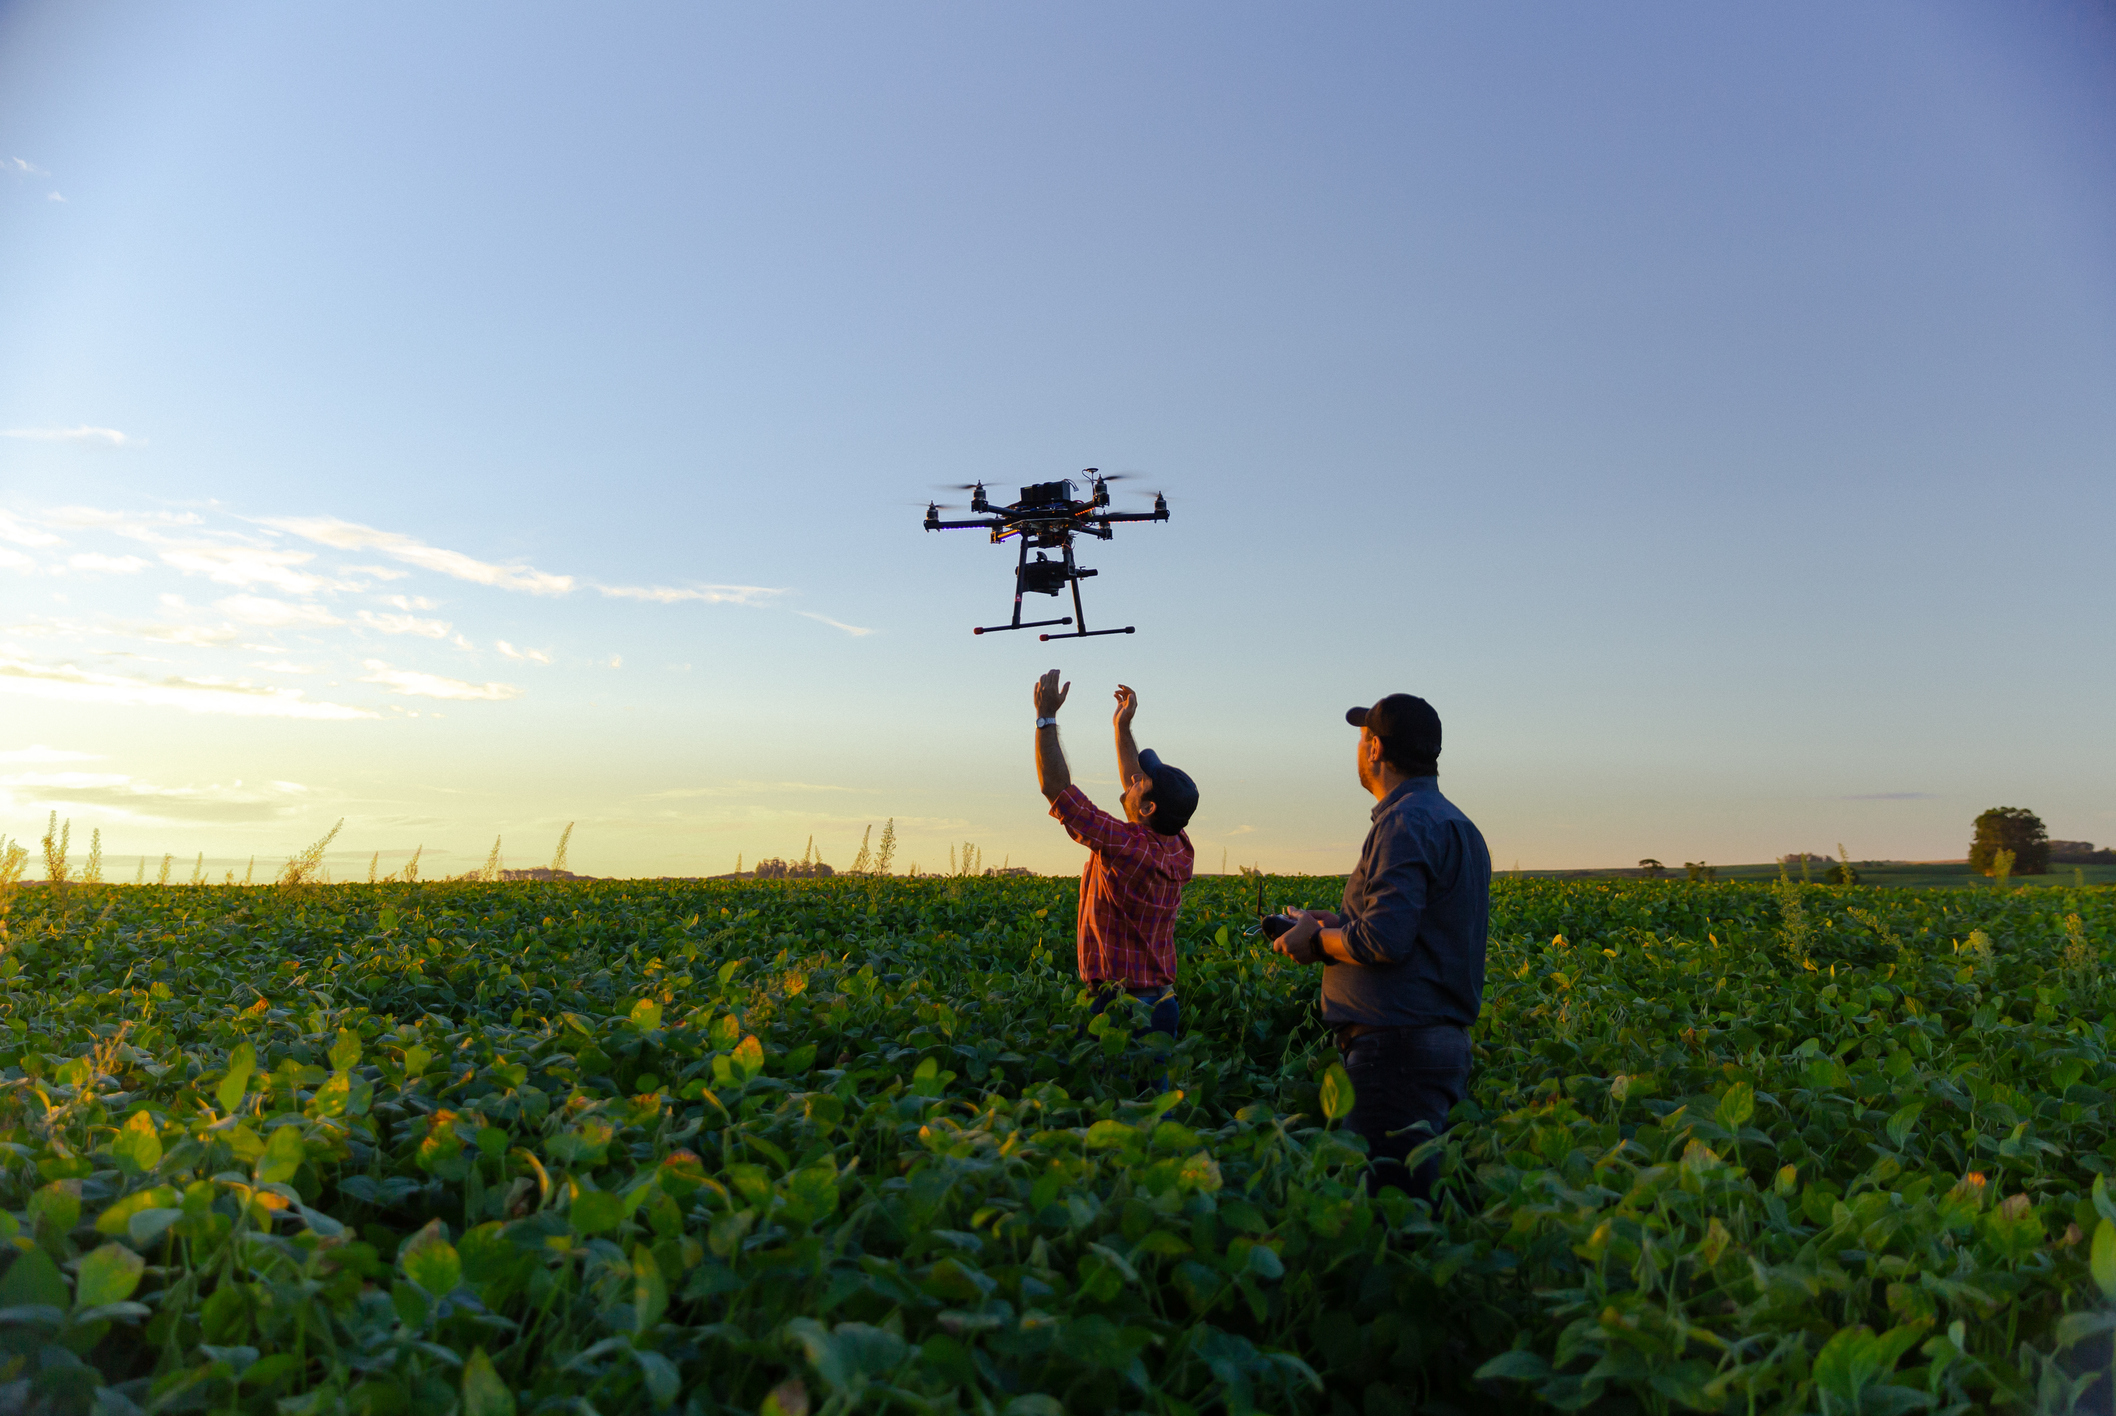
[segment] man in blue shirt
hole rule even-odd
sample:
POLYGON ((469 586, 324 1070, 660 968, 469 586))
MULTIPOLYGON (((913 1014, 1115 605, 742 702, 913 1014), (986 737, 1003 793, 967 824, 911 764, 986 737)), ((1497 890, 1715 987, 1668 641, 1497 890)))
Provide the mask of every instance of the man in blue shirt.
POLYGON ((1436 775, 1442 728, 1437 714, 1422 698, 1393 693, 1369 708, 1350 709, 1345 720, 1361 729, 1357 752, 1358 781, 1378 800, 1358 866, 1348 879, 1340 912, 1291 912, 1297 923, 1273 947, 1299 963, 1323 963, 1322 1009, 1355 1090, 1347 1126, 1368 1140, 1370 1189, 1392 1184, 1427 1199, 1439 1167, 1435 1156, 1408 1172, 1402 1162, 1415 1145, 1444 1131, 1448 1112, 1466 1095, 1470 1065, 1469 1029, 1480 1011, 1489 921, 1490 857, 1475 824, 1440 793, 1436 775))

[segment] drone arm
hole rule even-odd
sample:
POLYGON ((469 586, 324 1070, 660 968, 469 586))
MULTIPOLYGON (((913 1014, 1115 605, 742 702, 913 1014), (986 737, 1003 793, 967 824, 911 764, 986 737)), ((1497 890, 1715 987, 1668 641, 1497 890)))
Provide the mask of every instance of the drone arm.
POLYGON ((1147 513, 1102 513, 1086 519, 1095 523, 1142 522, 1167 521, 1169 517, 1167 510, 1147 513))
POLYGON ((928 520, 923 523, 926 530, 989 528, 1003 526, 1004 521, 990 520, 949 521, 928 520))

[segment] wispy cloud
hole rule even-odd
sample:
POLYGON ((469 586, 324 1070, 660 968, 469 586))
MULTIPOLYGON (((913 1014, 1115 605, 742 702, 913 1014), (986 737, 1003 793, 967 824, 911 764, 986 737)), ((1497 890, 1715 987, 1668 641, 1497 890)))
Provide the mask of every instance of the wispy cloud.
POLYGON ((0 778, 0 791, 15 799, 42 805, 76 805, 133 818, 201 822, 236 822, 269 820, 292 814, 306 788, 294 783, 270 783, 267 790, 244 787, 240 781, 230 785, 164 787, 123 774, 62 772, 17 774, 0 778))
POLYGON ((759 605, 787 592, 783 589, 749 586, 721 585, 696 585, 684 587, 655 586, 651 587, 598 585, 593 588, 606 597, 639 600, 665 604, 689 601, 759 605))
POLYGON ((0 751, 0 763, 50 763, 101 760, 99 755, 36 744, 23 748, 0 751))
POLYGON ((251 595, 237 595, 215 602, 216 607, 239 622, 267 628, 281 628, 302 625, 336 625, 344 622, 322 606, 313 604, 298 604, 251 595))
POLYGON ((383 602, 401 610, 410 611, 426 611, 438 608, 438 603, 422 596, 389 595, 383 598, 383 602))
POLYGON ((61 544, 59 537, 27 525, 5 512, 0 512, 0 539, 27 547, 42 547, 61 544))
POLYGON ((444 620, 424 618, 408 614, 377 613, 369 610, 360 610, 357 619, 366 626, 387 634, 409 634, 438 639, 448 638, 452 626, 444 620))
POLYGON ((344 551, 372 550, 402 562, 478 584, 537 594, 565 594, 575 585, 572 577, 547 573, 523 564, 503 565, 479 560, 466 554, 428 545, 402 533, 388 532, 331 517, 260 518, 259 524, 344 551))
POLYGON ((70 428, 23 428, 0 430, 0 437, 26 440, 87 443, 116 447, 134 444, 137 440, 119 430, 83 424, 70 428))
POLYGON ((203 520, 198 514, 189 512, 121 512, 83 506, 65 506, 39 513, 38 519, 46 524, 78 529, 96 529, 155 544, 170 544, 166 528, 198 526, 203 520))
POLYGON ((0 172, 16 177, 41 176, 51 176, 48 170, 27 161, 17 156, 0 158, 0 172))
POLYGON ((115 574, 136 574, 151 563, 144 558, 130 555, 115 557, 100 553, 86 552, 68 556, 67 564, 70 568, 82 571, 115 574))
POLYGON ((35 559, 12 549, 0 547, 0 567, 25 573, 34 571, 38 564, 35 559))
POLYGON ((497 648, 504 656, 514 659, 548 665, 554 661, 549 652, 533 649, 519 649, 503 639, 495 642, 497 648))
POLYGON ((854 626, 836 620, 818 613, 809 611, 796 611, 800 615, 825 624, 854 637, 862 637, 875 633, 873 629, 854 626))
POLYGON ((295 568, 313 560, 313 553, 237 545, 195 545, 171 548, 160 553, 163 563, 187 574, 200 575, 215 582, 238 587, 265 585, 295 595, 310 595, 326 589, 349 588, 349 584, 295 568))
POLYGON ((1897 801, 1938 799, 1937 794, 1917 791, 1903 791, 1847 795, 1837 799, 1849 801, 1897 801))
POLYGON ((481 685, 417 671, 396 669, 381 660, 367 660, 364 665, 370 672, 360 681, 381 685, 395 693, 447 700, 498 701, 516 698, 522 691, 519 687, 503 683, 489 682, 481 685))
POLYGON ((44 665, 16 658, 0 657, 0 690, 56 700, 114 705, 170 707, 198 713, 322 720, 370 719, 379 715, 368 710, 334 703, 308 701, 300 690, 272 688, 212 678, 171 677, 153 680, 83 670, 72 664, 44 665))

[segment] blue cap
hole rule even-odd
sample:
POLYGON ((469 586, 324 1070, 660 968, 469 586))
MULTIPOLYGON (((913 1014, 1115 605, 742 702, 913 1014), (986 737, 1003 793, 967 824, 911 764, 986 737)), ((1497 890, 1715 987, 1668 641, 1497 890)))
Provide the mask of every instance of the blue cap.
POLYGON ((1155 804, 1154 825, 1165 834, 1175 834, 1186 826, 1198 805, 1199 795, 1196 785, 1188 774, 1161 761, 1156 753, 1150 749, 1139 752, 1140 765, 1153 783, 1151 797, 1155 804))

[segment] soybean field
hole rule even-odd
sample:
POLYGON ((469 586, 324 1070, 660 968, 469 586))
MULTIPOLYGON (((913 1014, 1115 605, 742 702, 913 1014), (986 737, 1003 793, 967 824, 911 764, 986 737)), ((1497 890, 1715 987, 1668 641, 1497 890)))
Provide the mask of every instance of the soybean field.
MULTIPOLYGON (((1257 881, 1209 876, 1190 885, 1179 926, 1184 1033, 1176 1043, 1088 1013, 1074 970, 1071 879, 842 877, 822 881, 21 888, 12 899, 0 981, 0 1410, 68 1412, 427 1413, 1192 1413, 2109 1411, 2116 1309, 2116 1093, 2116 889, 1956 890, 1501 879, 1472 1090, 1444 1144, 1437 1206, 1365 1192, 1347 1085, 1313 1007, 1317 977, 1250 938, 1257 881)), ((1336 880, 1265 879, 1270 906, 1335 904, 1336 880)))

